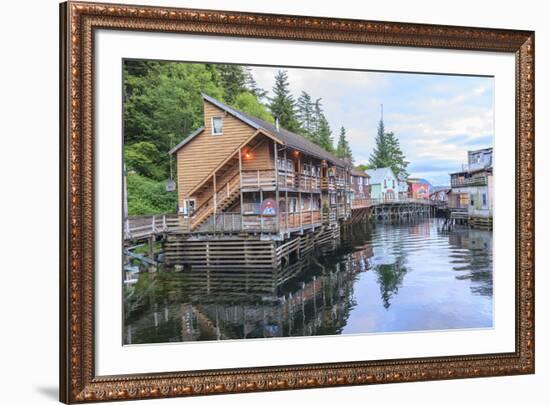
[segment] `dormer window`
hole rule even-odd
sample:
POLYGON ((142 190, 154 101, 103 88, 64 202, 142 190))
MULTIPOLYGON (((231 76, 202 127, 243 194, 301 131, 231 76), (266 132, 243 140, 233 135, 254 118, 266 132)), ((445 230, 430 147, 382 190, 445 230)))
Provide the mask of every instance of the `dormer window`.
POLYGON ((212 120, 212 135, 221 135, 223 132, 223 118, 221 117, 213 117, 212 120))

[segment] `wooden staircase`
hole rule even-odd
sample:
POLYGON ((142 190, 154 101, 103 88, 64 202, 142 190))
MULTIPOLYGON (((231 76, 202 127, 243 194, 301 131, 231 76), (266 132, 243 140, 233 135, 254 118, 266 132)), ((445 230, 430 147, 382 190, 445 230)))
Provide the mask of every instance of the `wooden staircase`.
POLYGON ((222 212, 233 204, 240 195, 240 177, 238 171, 229 181, 222 186, 216 194, 216 198, 213 196, 209 198, 206 202, 202 204, 192 217, 190 223, 190 230, 193 231, 200 227, 205 222, 214 214, 214 206, 216 206, 216 212, 222 212))

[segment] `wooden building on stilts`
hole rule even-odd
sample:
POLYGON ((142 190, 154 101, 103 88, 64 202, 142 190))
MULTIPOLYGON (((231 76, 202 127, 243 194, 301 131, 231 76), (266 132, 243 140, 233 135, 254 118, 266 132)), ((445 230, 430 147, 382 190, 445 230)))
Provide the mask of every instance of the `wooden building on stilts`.
POLYGON ((167 234, 165 248, 167 261, 176 265, 273 268, 295 256, 299 257, 317 248, 330 248, 336 244, 339 237, 340 223, 351 218, 352 166, 299 135, 280 127, 277 121, 273 124, 241 112, 203 93, 204 113, 204 126, 196 130, 170 151, 177 161, 178 225, 167 234))

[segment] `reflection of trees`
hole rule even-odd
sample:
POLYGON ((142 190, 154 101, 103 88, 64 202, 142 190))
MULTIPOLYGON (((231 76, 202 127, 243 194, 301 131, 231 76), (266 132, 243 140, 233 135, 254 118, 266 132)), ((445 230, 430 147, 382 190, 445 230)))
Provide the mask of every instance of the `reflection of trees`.
POLYGON ((380 290, 384 308, 388 309, 391 304, 390 302, 392 298, 398 294, 398 291, 403 282, 404 277, 407 272, 407 268, 403 265, 404 261, 402 257, 398 257, 395 263, 389 264, 382 264, 375 266, 373 270, 377 273, 377 280, 380 290))

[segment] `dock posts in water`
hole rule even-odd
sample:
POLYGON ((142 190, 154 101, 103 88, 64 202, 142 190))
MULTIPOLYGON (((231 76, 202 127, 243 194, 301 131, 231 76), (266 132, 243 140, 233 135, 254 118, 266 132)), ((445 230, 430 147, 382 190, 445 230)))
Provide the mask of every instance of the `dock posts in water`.
POLYGON ((166 260, 167 264, 190 266, 197 268, 206 267, 217 267, 237 270, 245 268, 264 269, 273 269, 309 255, 316 249, 325 250, 332 250, 337 245, 340 234, 339 227, 330 225, 317 228, 303 234, 295 234, 285 241, 269 240, 261 240, 257 238, 238 236, 227 236, 223 238, 212 236, 202 236, 175 233, 167 234, 164 246, 166 260))
POLYGON ((147 257, 154 259, 154 247, 155 237, 153 236, 149 236, 147 239, 147 257))

